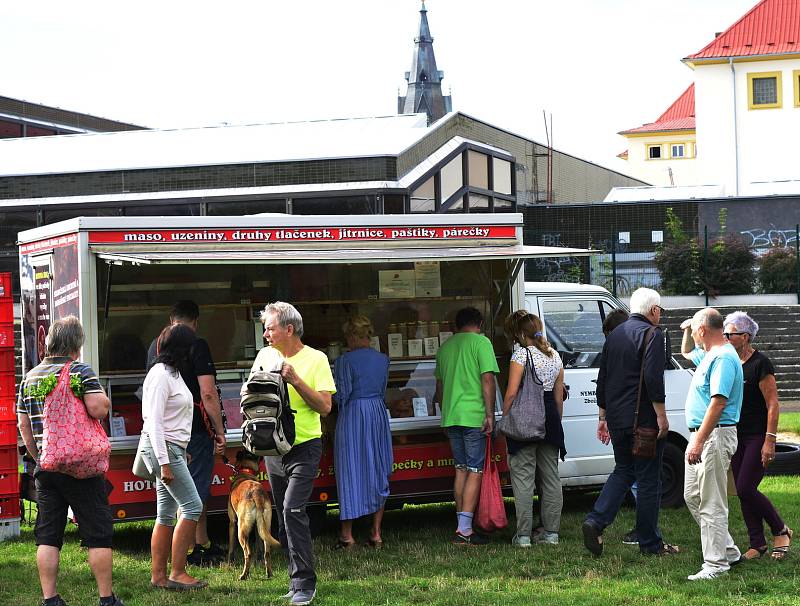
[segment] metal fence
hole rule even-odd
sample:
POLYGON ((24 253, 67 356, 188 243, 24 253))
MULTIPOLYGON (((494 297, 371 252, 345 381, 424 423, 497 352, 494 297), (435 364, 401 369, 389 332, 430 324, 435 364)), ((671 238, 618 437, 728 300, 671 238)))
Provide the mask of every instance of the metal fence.
POLYGON ((603 286, 618 296, 626 297, 637 288, 645 286, 659 290, 664 294, 707 295, 773 292, 796 294, 800 303, 800 243, 798 222, 787 227, 779 209, 765 205, 759 210, 766 214, 766 228, 746 228, 752 220, 741 206, 732 214, 724 204, 734 205, 731 201, 716 201, 715 208, 706 208, 699 200, 664 203, 534 207, 524 210, 525 218, 524 240, 526 244, 535 245, 589 248, 600 252, 588 258, 566 257, 534 260, 526 263, 525 280, 582 282, 603 286), (676 220, 682 225, 682 232, 694 248, 694 260, 682 266, 659 270, 658 256, 675 248, 671 228, 676 220), (765 281, 760 278, 774 273, 776 267, 783 273, 789 273, 777 286, 774 279, 765 281), (763 259, 771 258, 772 271, 760 275, 763 259), (716 220, 711 224, 700 222, 715 215, 716 220), (780 255, 782 264, 774 263, 780 255), (773 251, 786 251, 779 255, 773 251))

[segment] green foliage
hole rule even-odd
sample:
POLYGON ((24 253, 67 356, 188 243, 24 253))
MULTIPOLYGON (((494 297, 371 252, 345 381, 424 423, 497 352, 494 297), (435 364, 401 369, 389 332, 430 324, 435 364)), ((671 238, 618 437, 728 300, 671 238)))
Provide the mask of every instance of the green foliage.
MULTIPOLYGON (((26 396, 33 397, 42 400, 54 390, 58 381, 56 374, 51 374, 41 378, 33 385, 29 385, 25 391, 26 396)), ((84 393, 84 386, 79 373, 70 373, 70 387, 76 397, 82 398, 84 393)))
POLYGON ((661 276, 661 282, 660 291, 662 295, 697 295, 702 289, 700 277, 700 253, 696 240, 690 239, 683 229, 682 221, 674 212, 672 208, 667 208, 665 223, 667 235, 666 241, 657 248, 655 259, 655 264, 661 276))
POLYGON ((755 281, 755 255, 740 238, 729 233, 717 239, 709 246, 707 268, 705 275, 705 281, 708 293, 712 296, 742 294, 752 294, 755 281))
POLYGON ((761 293, 794 293, 797 289, 797 260, 795 250, 781 247, 776 247, 761 257, 758 275, 761 293))

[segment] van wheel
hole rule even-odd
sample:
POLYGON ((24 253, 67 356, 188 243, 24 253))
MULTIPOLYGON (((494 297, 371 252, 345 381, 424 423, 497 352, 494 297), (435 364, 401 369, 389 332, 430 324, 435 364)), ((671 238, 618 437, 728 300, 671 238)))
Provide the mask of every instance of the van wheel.
POLYGON ((671 508, 677 508, 684 504, 683 492, 684 486, 684 451, 677 445, 668 441, 665 446, 662 464, 662 490, 661 503, 662 507, 671 508))
POLYGON ((775 459, 769 466, 766 471, 766 475, 789 475, 800 474, 800 445, 797 444, 778 442, 775 448, 775 459))

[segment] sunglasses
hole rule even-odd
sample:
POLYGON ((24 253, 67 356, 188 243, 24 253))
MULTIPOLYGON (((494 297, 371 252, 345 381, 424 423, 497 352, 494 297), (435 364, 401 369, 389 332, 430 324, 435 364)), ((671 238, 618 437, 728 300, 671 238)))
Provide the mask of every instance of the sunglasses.
POLYGON ((730 339, 731 336, 739 336, 744 335, 750 333, 744 332, 724 332, 723 335, 726 339, 730 339))

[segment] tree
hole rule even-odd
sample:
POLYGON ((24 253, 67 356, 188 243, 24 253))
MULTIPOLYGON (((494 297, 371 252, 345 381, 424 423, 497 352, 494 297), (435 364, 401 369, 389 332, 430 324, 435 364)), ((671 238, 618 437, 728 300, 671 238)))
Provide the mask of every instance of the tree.
POLYGON ((696 240, 691 238, 684 232, 682 222, 670 206, 666 210, 665 224, 667 235, 665 241, 656 250, 655 263, 661 278, 661 294, 668 295, 698 295, 702 289, 700 277, 700 252, 696 240))
POLYGON ((782 247, 774 247, 761 257, 758 278, 760 285, 760 291, 764 293, 794 293, 797 289, 797 257, 794 250, 782 247))
POLYGON ((752 293, 756 281, 755 270, 755 255, 740 238, 733 234, 726 234, 727 208, 721 208, 719 212, 720 231, 718 236, 709 247, 708 252, 707 268, 703 278, 708 294, 713 297, 721 295, 746 294, 752 293))

